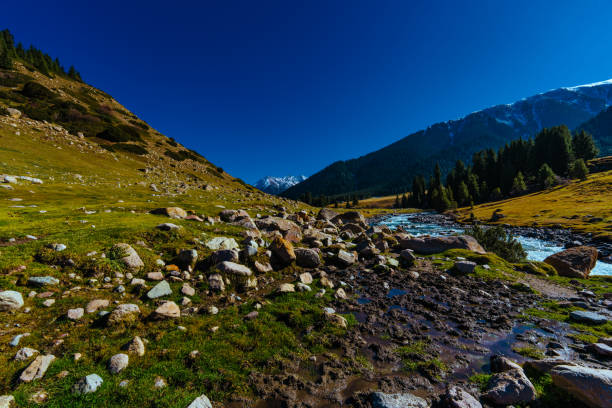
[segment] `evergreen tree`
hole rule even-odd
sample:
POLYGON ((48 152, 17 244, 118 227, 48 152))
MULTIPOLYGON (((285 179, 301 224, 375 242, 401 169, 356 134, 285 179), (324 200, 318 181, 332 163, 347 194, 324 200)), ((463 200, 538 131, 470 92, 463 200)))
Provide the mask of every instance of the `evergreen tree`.
POLYGON ((551 168, 548 164, 544 163, 538 171, 537 179, 539 184, 540 184, 541 188, 549 188, 555 184, 555 174, 551 168))
POLYGON ((13 65, 13 63, 12 59, 9 55, 8 51, 5 48, 4 50, 0 50, 0 68, 5 69, 12 69, 13 65))
POLYGON ((401 204, 400 202, 399 195, 396 195, 395 201, 394 208, 400 208, 401 204))
POLYGON ((514 180, 512 186, 512 192, 515 194, 521 194, 525 192, 527 188, 525 182, 523 175, 519 170, 514 180))
POLYGON ((401 208, 407 208, 409 207, 409 203, 406 194, 403 194, 402 197, 401 204, 401 208))
POLYGON ((534 158, 538 166, 546 164, 551 168, 553 172, 560 175, 564 175, 568 174, 570 164, 573 160, 572 135, 567 127, 563 125, 541 130, 535 138, 534 153, 534 158))
POLYGON ((570 176, 577 179, 586 180, 589 173, 588 167, 586 165, 583 159, 581 158, 576 160, 575 160, 572 164, 570 172, 570 176))
POLYGON ((596 146, 594 141, 592 135, 583 130, 579 132, 575 133, 572 139, 572 143, 573 149, 576 159, 582 159, 585 161, 595 158, 599 154, 599 150, 596 146))
POLYGON ((455 196, 456 201, 459 207, 460 206, 464 206, 469 204, 470 198, 470 194, 467 186, 464 181, 461 181, 458 186, 456 192, 457 190, 457 194, 455 196))
POLYGON ((353 202, 352 203, 353 207, 355 207, 359 205, 359 201, 357 196, 356 194, 353 198, 353 202))

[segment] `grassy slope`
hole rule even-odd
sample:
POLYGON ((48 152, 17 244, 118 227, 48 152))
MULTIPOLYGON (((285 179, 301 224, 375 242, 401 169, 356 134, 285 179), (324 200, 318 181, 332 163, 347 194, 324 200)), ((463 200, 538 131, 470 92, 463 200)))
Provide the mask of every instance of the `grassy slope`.
POLYGON ((497 222, 521 226, 560 226, 564 228, 569 228, 582 233, 590 233, 607 240, 612 240, 612 171, 591 174, 586 181, 573 181, 568 185, 556 187, 551 189, 527 195, 496 202, 483 204, 475 206, 473 210, 469 208, 463 208, 458 211, 461 219, 467 219, 472 211, 478 219, 488 220, 494 211, 500 209, 506 217, 497 222), (603 218, 602 222, 589 222, 587 216, 603 218))

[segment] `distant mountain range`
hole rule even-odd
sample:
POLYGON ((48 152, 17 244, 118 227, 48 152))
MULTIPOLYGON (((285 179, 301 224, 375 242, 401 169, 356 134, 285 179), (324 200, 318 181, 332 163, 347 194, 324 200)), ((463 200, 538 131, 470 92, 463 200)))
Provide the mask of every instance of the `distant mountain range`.
POLYGON ((256 182, 254 186, 260 190, 270 194, 277 195, 285 191, 289 188, 307 179, 305 176, 301 175, 302 176, 296 176, 276 177, 268 176, 263 178, 256 182))
POLYGON ((349 194, 366 194, 379 195, 392 194, 410 189, 413 177, 418 174, 429 176, 435 162, 439 162, 444 173, 450 170, 458 159, 469 161, 474 152, 488 148, 497 149, 513 139, 532 137, 543 128, 564 124, 571 129, 583 128, 592 133, 603 155, 612 155, 612 110, 608 109, 612 104, 612 79, 582 86, 560 88, 526 98, 511 104, 499 105, 470 114, 461 119, 437 123, 424 130, 419 131, 379 150, 355 159, 335 162, 302 182, 286 190, 282 195, 292 198, 298 198, 308 191, 313 195, 339 196, 349 194))

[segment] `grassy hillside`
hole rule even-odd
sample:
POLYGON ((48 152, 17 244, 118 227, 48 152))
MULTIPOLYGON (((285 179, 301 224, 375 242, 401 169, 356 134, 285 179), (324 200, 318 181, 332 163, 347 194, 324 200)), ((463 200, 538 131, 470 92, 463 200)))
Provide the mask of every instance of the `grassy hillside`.
POLYGON ((467 219, 472 212, 478 219, 489 220, 494 211, 500 210, 505 217, 497 222, 523 226, 560 226, 564 228, 570 228, 578 232, 591 233, 606 240, 612 240, 612 171, 591 174, 586 181, 574 181, 570 184, 523 196, 476 206, 472 209, 464 208, 458 211, 460 218, 467 219))

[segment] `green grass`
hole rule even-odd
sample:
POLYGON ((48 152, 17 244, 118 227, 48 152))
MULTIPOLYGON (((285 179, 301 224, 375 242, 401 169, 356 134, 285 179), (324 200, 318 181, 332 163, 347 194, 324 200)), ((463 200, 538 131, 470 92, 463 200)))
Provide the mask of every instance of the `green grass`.
POLYGON ((528 346, 524 346, 526 347, 521 347, 513 349, 514 352, 521 355, 532 359, 539 360, 544 359, 545 357, 544 353, 540 350, 534 347, 528 346))

